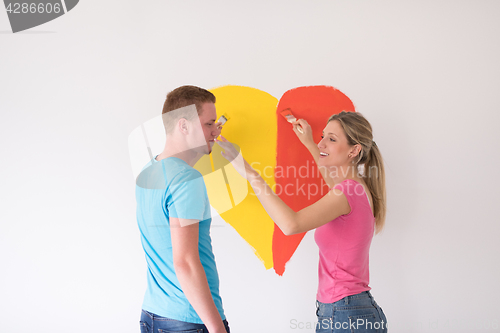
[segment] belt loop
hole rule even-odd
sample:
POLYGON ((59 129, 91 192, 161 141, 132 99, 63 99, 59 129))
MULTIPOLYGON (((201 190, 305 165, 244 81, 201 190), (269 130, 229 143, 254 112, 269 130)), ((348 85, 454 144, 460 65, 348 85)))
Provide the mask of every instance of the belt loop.
POLYGON ((346 296, 345 299, 345 304, 348 305, 349 303, 349 296, 346 296))

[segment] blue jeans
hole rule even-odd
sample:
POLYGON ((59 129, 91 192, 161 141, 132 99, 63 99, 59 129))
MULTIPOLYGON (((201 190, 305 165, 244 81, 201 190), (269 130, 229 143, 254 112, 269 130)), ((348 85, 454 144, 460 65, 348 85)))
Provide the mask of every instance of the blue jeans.
MULTIPOLYGON (((141 333, 174 333, 178 332, 187 333, 207 333, 209 332, 205 325, 201 324, 191 323, 180 321, 159 316, 148 311, 142 310, 141 315, 140 323, 140 327, 141 333)), ((228 322, 225 319, 223 322, 226 329, 227 333, 230 333, 228 322)))
POLYGON ((337 302, 331 303, 322 303, 317 300, 317 309, 316 313, 318 320, 316 327, 316 333, 369 333, 387 333, 387 320, 382 310, 375 301, 369 291, 365 291, 354 295, 345 297, 337 302))

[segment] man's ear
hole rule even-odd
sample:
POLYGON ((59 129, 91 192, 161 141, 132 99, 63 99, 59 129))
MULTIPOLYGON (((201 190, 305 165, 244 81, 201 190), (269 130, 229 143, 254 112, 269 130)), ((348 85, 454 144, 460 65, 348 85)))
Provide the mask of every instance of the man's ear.
POLYGON ((183 118, 180 118, 177 124, 179 131, 184 134, 188 134, 189 129, 189 125, 187 119, 183 118))

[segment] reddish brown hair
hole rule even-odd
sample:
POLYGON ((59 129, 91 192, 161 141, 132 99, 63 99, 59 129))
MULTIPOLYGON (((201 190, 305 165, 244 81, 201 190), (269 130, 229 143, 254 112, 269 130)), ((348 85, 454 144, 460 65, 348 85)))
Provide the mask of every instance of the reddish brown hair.
POLYGON ((195 104, 197 109, 198 114, 200 114, 202 104, 209 102, 215 104, 216 100, 215 96, 209 91, 199 87, 186 85, 177 88, 168 93, 163 108, 162 115, 170 111, 186 106, 190 105, 195 104))

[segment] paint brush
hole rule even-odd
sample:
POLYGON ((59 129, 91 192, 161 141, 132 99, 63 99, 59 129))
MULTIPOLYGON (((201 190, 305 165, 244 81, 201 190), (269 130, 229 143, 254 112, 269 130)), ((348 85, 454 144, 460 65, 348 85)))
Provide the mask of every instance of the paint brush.
POLYGON ((230 119, 229 117, 225 112, 224 114, 220 116, 217 122, 219 122, 220 123, 219 128, 223 128, 221 127, 230 119))
POLYGON ((222 130, 223 125, 231 118, 226 114, 228 113, 223 113, 225 114, 221 115, 217 121, 219 123, 218 128, 220 130, 222 130))
MULTIPOLYGON (((287 108, 280 112, 281 115, 290 123, 296 122, 297 120, 298 119, 294 116, 293 115, 290 108, 287 108)), ((303 133, 303 130, 301 126, 299 125, 298 124, 297 130, 301 133, 303 133)))

